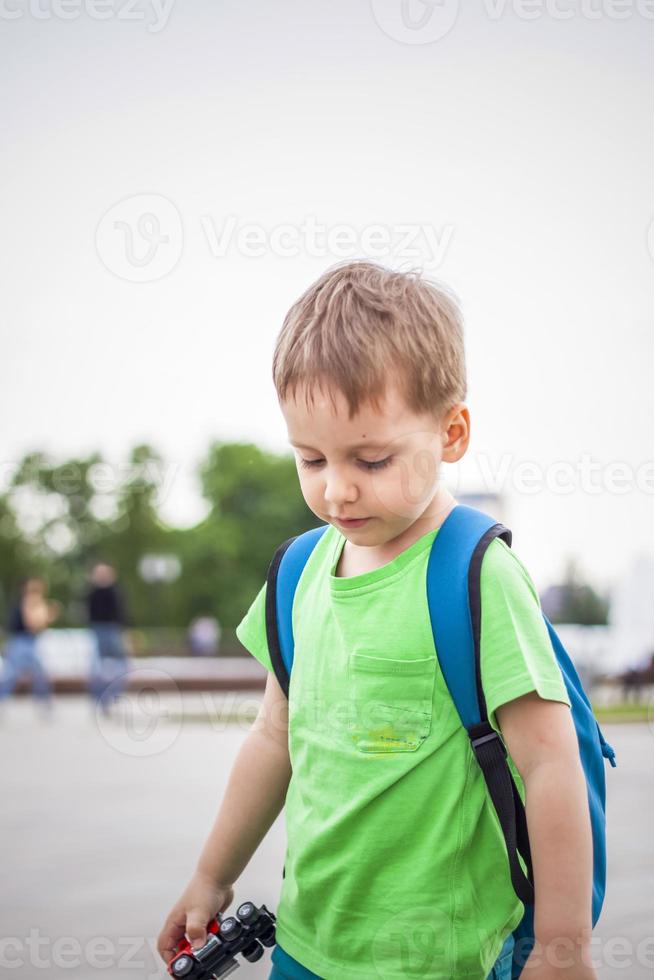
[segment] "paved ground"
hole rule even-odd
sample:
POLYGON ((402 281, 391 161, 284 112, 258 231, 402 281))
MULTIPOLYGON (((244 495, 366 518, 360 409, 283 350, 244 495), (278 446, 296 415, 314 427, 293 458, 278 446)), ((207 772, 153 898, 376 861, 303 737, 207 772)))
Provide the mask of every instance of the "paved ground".
MULTIPOLYGON (((85 699, 60 698, 54 720, 36 720, 33 703, 22 699, 7 705, 0 721, 2 796, 1 836, 5 882, 0 901, 0 970, 20 980, 46 977, 50 980, 154 980, 167 975, 152 947, 165 914, 188 877, 219 804, 231 762, 243 738, 260 695, 213 696, 209 702, 200 697, 158 704, 145 701, 121 720, 98 726, 85 699), (219 720, 207 725, 191 721, 210 704, 219 720)), ((654 846, 651 823, 654 810, 653 733, 645 724, 619 726, 605 726, 605 734, 616 750, 620 767, 606 772, 609 780, 609 897, 595 935, 600 980, 654 978, 654 846)), ((276 907, 283 863, 284 831, 282 816, 272 829, 238 884, 237 901, 249 899, 276 907)), ((261 963, 235 971, 239 980, 255 980, 269 976, 269 952, 261 963)))

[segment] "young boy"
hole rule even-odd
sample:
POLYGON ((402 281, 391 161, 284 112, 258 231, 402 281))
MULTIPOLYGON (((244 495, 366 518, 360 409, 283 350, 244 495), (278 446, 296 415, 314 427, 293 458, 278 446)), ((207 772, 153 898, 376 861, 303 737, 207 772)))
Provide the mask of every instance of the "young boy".
MULTIPOLYGON (((329 269, 288 312, 274 353, 273 376, 306 504, 327 525, 304 570, 294 601, 295 656, 288 703, 272 671, 265 629, 265 583, 237 629, 238 638, 269 671, 262 708, 234 764, 222 805, 190 883, 170 914, 159 937, 159 952, 168 961, 185 931, 196 946, 204 942, 206 921, 232 903, 234 884, 284 805, 288 839, 271 978, 483 980, 511 977, 512 932, 524 914, 510 881, 504 840, 481 773, 438 666, 426 599, 426 565, 435 535, 456 502, 439 480, 440 461, 458 462, 471 439, 462 326, 457 305, 445 291, 413 274, 395 273, 365 261, 329 269)), ((502 734, 515 778, 525 798, 534 873, 536 945, 524 968, 530 980, 588 980, 597 976, 590 964, 592 844, 586 787, 566 687, 551 646, 534 585, 516 553, 496 537, 482 559, 482 678, 490 722, 502 734)))

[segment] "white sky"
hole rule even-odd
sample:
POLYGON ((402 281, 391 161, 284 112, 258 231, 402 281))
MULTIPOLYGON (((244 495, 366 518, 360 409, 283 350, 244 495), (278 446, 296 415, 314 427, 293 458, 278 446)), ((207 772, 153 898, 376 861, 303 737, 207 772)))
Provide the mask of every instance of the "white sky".
MULTIPOLYGON (((602 3, 561 0, 527 21, 514 2, 471 1, 446 35, 430 43, 404 43, 380 28, 398 22, 400 0, 175 3, 164 26, 146 3, 128 21, 125 0, 107 0, 108 20, 97 20, 88 0, 67 0, 77 19, 63 20, 49 0, 6 0, 0 14, 3 152, 0 164, 2 328, 0 461, 7 467, 27 450, 42 448, 60 457, 97 448, 118 462, 137 441, 150 440, 177 469, 163 509, 170 521, 189 524, 202 515, 192 471, 212 438, 250 440, 283 451, 286 433, 270 377, 272 346, 287 307, 316 276, 344 255, 312 247, 299 228, 309 219, 325 227, 349 226, 362 252, 362 230, 381 223, 397 244, 403 224, 432 229, 417 236, 418 256, 379 257, 402 267, 418 264, 456 289, 464 308, 473 439, 461 471, 461 489, 481 488, 483 466, 509 465, 503 485, 515 547, 541 588, 561 573, 566 556, 576 554, 589 578, 602 587, 618 580, 640 552, 654 555, 653 323, 654 261, 647 242, 654 211, 654 24, 642 6, 602 3), (577 467, 584 456, 601 465, 595 480, 610 479, 610 465, 626 463, 626 492, 584 490, 580 476, 566 495, 543 488, 529 495, 515 485, 520 465, 533 460, 545 474, 555 461, 577 467), (124 223, 143 212, 155 213, 165 236, 155 262, 172 256, 172 271, 155 281, 129 281, 156 267, 126 264, 124 223), (232 238, 224 256, 212 254, 207 229, 219 237, 230 216, 237 227, 258 225, 268 242, 256 258, 232 238), (276 255, 267 235, 281 224, 295 228, 297 256, 276 255), (434 235, 442 247, 441 261, 429 266, 434 235), (100 222, 118 201, 155 194, 117 210, 100 222), (648 462, 648 484, 637 485, 637 469, 648 462)), ((138 263, 149 246, 140 238, 132 247, 138 263)), ((420 0, 413 0, 412 17, 429 11, 420 0)), ((456 9, 447 1, 433 16, 442 17, 456 9)))

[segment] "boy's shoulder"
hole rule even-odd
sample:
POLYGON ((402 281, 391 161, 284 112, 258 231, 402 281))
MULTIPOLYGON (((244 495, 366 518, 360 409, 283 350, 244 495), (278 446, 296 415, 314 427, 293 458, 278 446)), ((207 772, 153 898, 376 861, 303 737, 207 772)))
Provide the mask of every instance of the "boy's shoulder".
POLYGON ((495 537, 488 546, 482 559, 480 577, 481 575, 480 587, 483 593, 507 592, 529 592, 536 603, 540 608, 540 600, 538 591, 525 564, 511 547, 501 537, 495 537))

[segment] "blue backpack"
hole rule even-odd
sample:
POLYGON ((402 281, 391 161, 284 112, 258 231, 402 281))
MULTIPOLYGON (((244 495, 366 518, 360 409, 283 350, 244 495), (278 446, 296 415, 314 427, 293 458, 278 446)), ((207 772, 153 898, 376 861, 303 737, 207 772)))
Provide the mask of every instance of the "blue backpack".
MULTIPOLYGON (((468 732, 472 752, 478 761, 505 838, 510 876, 516 895, 524 905, 524 916, 514 932, 513 980, 520 976, 525 962, 534 945, 534 897, 533 876, 525 809, 508 764, 505 744, 489 722, 481 682, 480 651, 481 617, 480 573, 483 556, 493 538, 501 537, 510 548, 512 541, 511 531, 478 509, 460 504, 454 507, 436 534, 428 562, 426 587, 431 623, 440 667, 462 723, 468 732)), ((605 810, 605 757, 615 767, 615 752, 605 740, 573 664, 545 613, 542 614, 567 688, 579 745, 580 758, 586 778, 593 839, 592 926, 598 921, 605 893, 606 867, 605 810)), ((287 697, 294 653, 292 610, 296 587, 306 563, 317 542, 330 525, 323 525, 286 540, 278 547, 268 568, 266 598, 266 631, 273 670, 287 697)))

